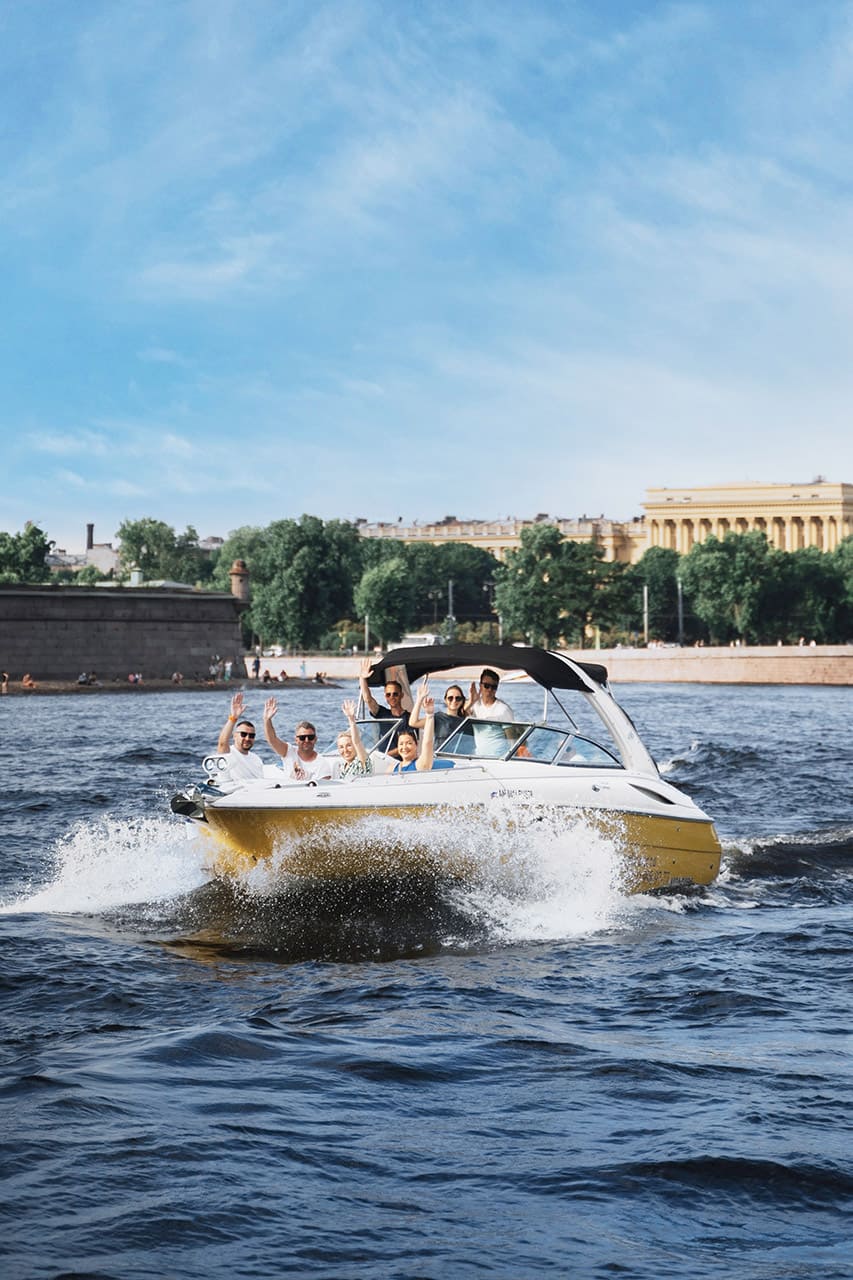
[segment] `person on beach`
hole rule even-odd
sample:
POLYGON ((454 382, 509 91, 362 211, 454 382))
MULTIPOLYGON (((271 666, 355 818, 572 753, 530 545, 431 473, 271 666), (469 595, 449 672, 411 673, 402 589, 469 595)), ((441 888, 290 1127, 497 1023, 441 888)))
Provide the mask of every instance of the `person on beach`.
POLYGON ((386 749, 386 753, 394 758, 399 760, 398 737, 403 728, 408 726, 411 707, 405 708, 403 702, 403 685, 398 681, 390 678, 385 681, 384 692, 388 705, 381 705, 371 692, 368 683, 368 678, 372 670, 372 661, 366 657, 361 664, 359 680, 361 696, 365 703, 372 718, 379 719, 402 720, 402 725, 394 732, 386 749))
POLYGON ((22 687, 26 689, 35 689, 37 685, 31 674, 28 672, 23 675, 22 680, 22 687))
POLYGON ((353 700, 347 700, 342 705, 342 711, 348 722, 348 728, 337 735, 337 746, 340 759, 334 762, 333 776, 342 780, 353 779, 372 775, 374 771, 372 758, 368 755, 361 738, 355 718, 357 706, 353 700))
POLYGON ((263 778, 263 763, 260 757, 252 752, 255 743, 256 733, 254 724, 244 716, 244 701, 242 692, 236 692, 231 699, 229 715, 220 732, 217 744, 217 753, 226 756, 225 780, 237 782, 263 778))
POLYGON ((0 694, 4 695, 8 694, 9 673, 4 670, 0 675, 0 694))
POLYGON ((333 761, 317 752, 315 746, 317 734, 315 726, 307 721, 301 721, 296 728, 295 734, 296 748, 291 752, 291 746, 279 738, 275 731, 273 721, 278 709, 277 701, 273 696, 266 700, 264 711, 264 730, 266 739, 273 750, 281 759, 282 767, 289 778, 295 781, 307 782, 331 779, 333 772, 333 761))

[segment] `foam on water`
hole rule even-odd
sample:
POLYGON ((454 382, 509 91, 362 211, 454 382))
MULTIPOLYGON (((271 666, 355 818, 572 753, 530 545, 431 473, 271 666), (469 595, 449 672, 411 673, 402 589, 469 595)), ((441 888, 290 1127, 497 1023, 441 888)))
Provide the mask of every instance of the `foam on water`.
MULTIPOLYGON (((626 853, 618 838, 605 834, 584 816, 529 817, 516 811, 484 816, 448 809, 412 819, 374 815, 360 829, 325 830, 331 859, 344 845, 368 847, 378 876, 394 880, 395 848, 413 846, 432 853, 437 893, 456 922, 444 942, 452 947, 470 932, 500 945, 574 938, 622 926, 651 909, 685 910, 683 900, 627 894, 623 887, 626 853)), ((78 824, 51 850, 55 874, 48 885, 0 905, 0 913, 102 914, 123 906, 168 902, 185 897, 209 880, 210 840, 202 832, 187 840, 188 827, 170 819, 112 818, 78 824)), ((255 865, 236 880, 234 888, 250 899, 280 901, 298 892, 304 911, 306 887, 313 883, 287 873, 286 864, 293 847, 284 844, 273 858, 255 865)))
MULTIPOLYGON (((527 819, 509 813, 504 820, 450 809, 411 819, 373 815, 363 828, 325 832, 331 845, 352 850, 369 845, 378 875, 392 873, 394 849, 404 844, 431 853, 441 894, 454 913, 499 943, 566 938, 606 929, 625 916, 629 899, 621 887, 625 854, 618 841, 604 834, 582 816, 527 819), (387 863, 382 856, 382 848, 389 851, 387 863)), ((270 861, 257 865, 240 878, 241 888, 262 897, 284 892, 296 881, 284 871, 295 843, 284 843, 270 861)))
POLYGON ((0 913, 99 913, 119 906, 172 899, 190 892, 210 878, 204 869, 204 848, 201 840, 187 840, 183 827, 169 820, 108 817, 97 823, 82 822, 73 827, 54 847, 52 852, 55 876, 47 885, 32 893, 0 905, 0 913))
POLYGON ((493 939, 508 944, 575 937, 606 929, 624 916, 628 899, 621 886, 624 855, 619 845, 581 817, 567 827, 564 821, 551 825, 544 821, 525 829, 523 844, 517 845, 511 855, 490 866, 483 863, 476 879, 451 889, 455 907, 486 926, 493 939))

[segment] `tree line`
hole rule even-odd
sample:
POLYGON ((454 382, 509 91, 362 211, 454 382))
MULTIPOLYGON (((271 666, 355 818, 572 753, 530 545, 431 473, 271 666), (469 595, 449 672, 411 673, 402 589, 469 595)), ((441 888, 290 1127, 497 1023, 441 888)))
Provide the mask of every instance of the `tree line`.
MULTIPOLYGON (((461 542, 436 546, 362 537, 353 523, 305 515, 260 527, 246 526, 232 532, 218 552, 207 553, 191 525, 180 535, 166 523, 148 518, 123 522, 116 534, 120 542, 120 580, 138 567, 145 579, 191 582, 206 590, 229 590, 232 561, 243 558, 251 575, 251 604, 244 617, 247 643, 280 644, 287 648, 337 650, 362 645, 367 624, 369 642, 390 645, 409 631, 432 630, 464 640, 522 640, 552 648, 642 642, 645 636, 660 642, 712 643, 842 643, 853 639, 853 537, 828 554, 812 548, 787 553, 772 548, 762 532, 711 537, 685 554, 651 547, 636 565, 608 562, 597 544, 569 541, 555 526, 544 523, 522 529, 519 549, 508 552, 503 564, 488 552, 461 542)), ((95 581, 104 576, 91 565, 76 574, 51 575, 44 559, 54 544, 40 528, 29 523, 21 534, 0 533, 0 582, 95 581)))

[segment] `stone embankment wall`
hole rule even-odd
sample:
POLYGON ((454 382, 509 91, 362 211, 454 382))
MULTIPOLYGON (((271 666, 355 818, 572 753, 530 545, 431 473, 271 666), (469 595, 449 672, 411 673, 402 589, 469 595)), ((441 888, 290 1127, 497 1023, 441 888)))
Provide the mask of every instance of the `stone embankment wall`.
MULTIPOLYGON (((853 646, 741 646, 724 647, 625 649, 572 651, 568 656, 584 661, 599 662, 606 666, 612 683, 672 682, 743 684, 853 685, 853 646)), ((284 669, 292 677, 304 675, 311 679, 319 670, 330 679, 356 679, 359 673, 360 657, 317 655, 304 657, 261 658, 261 673, 267 668, 274 678, 284 669)), ((245 657, 245 670, 250 674, 252 657, 251 653, 245 657)), ((456 674, 446 673, 448 680, 456 674)))
POLYGON ((188 675, 197 671, 206 673, 213 655, 238 658, 243 649, 239 617, 244 607, 232 594, 145 587, 88 588, 50 585, 43 587, 0 587, 0 665, 15 681, 28 671, 38 680, 74 680, 81 671, 96 672, 103 680, 137 671, 150 678, 168 678, 176 669, 188 675))
POLYGON ((853 646, 735 646, 604 650, 570 655, 600 661, 607 667, 611 682, 682 682, 740 684, 850 685, 853 681, 853 646))

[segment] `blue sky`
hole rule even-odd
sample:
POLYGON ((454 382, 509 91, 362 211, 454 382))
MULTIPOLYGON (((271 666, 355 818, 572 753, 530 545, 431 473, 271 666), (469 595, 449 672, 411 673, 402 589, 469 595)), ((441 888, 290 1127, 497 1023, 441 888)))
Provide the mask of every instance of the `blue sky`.
POLYGON ((748 481, 853 480, 853 4, 842 0, 708 0, 704 4, 617 0, 310 0, 0 1, 0 420, 4 435, 0 530, 17 531, 31 518, 67 550, 81 549, 89 520, 99 541, 111 541, 121 520, 151 516, 204 536, 299 514, 378 520, 600 514, 626 519, 640 512, 646 486, 748 481))

